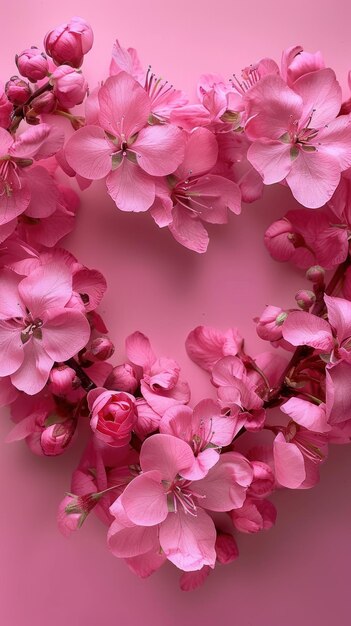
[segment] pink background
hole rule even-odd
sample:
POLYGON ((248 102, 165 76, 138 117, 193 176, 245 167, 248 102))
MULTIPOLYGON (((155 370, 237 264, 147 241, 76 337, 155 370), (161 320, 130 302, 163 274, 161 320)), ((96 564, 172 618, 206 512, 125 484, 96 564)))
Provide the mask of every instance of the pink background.
MULTIPOLYGON (((10 421, 4 416, 0 424, 0 623, 9 626, 56 626, 64 622, 71 626, 94 626, 98 624, 155 625, 234 623, 241 626, 350 625, 351 501, 351 460, 349 447, 333 447, 319 486, 310 492, 280 492, 275 499, 279 512, 277 526, 267 534, 239 537, 240 559, 229 567, 220 567, 201 590, 187 595, 178 591, 178 571, 169 566, 146 581, 140 581, 105 548, 105 529, 93 516, 78 534, 67 540, 58 535, 55 519, 57 503, 69 485, 70 474, 78 459, 79 445, 62 458, 45 459, 33 457, 24 444, 4 444, 10 421)), ((98 182, 84 194, 77 231, 67 244, 83 263, 104 271, 110 286, 102 308, 117 349, 117 357, 122 360, 124 336, 138 328, 149 335, 159 353, 176 357, 193 386, 193 400, 208 395, 206 377, 187 359, 183 345, 187 331, 202 322, 224 328, 236 324, 248 338, 248 347, 254 350, 264 346, 255 336, 252 319, 268 303, 291 306, 294 292, 305 284, 303 276, 291 268, 273 263, 264 248, 261 237, 266 226, 289 207, 290 198, 286 190, 266 189, 263 201, 244 209, 241 219, 233 216, 228 227, 211 227, 211 244, 206 256, 197 256, 175 244, 169 233, 157 230, 149 216, 118 213, 98 182)), ((40 44, 46 30, 76 14, 84 16, 94 27, 96 43, 84 66, 91 85, 106 75, 111 47, 116 35, 124 46, 136 46, 144 63, 192 94, 199 73, 216 70, 227 76, 265 55, 279 59, 282 48, 297 43, 312 51, 322 49, 328 64, 335 68, 345 89, 347 72, 351 64, 350 26, 351 6, 347 0, 296 0, 291 4, 275 0, 238 2, 231 0, 177 0, 171 3, 158 0, 115 0, 46 2, 34 0, 1 1, 0 18, 2 26, 0 56, 1 77, 5 79, 15 72, 13 55, 28 45, 40 44)))

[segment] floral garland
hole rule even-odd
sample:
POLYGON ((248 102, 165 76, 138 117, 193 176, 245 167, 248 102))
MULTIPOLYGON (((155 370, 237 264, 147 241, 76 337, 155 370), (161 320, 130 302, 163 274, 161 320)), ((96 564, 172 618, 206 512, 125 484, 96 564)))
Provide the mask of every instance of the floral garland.
POLYGON ((351 269, 349 246, 351 227, 351 100, 342 103, 341 89, 332 69, 326 68, 321 53, 310 54, 297 45, 283 52, 281 66, 266 57, 228 82, 216 75, 201 76, 197 104, 189 104, 184 94, 142 68, 135 50, 114 44, 109 77, 90 93, 80 68, 93 42, 92 28, 79 17, 47 33, 44 42, 46 54, 33 46, 15 57, 20 76, 13 76, 0 91, 0 405, 10 405, 14 425, 7 440, 25 440, 34 454, 61 455, 76 439, 78 423, 90 423, 91 438, 72 478, 71 492, 60 503, 58 520, 65 535, 80 527, 92 509, 108 527, 108 548, 137 574, 146 578, 168 560, 182 570, 181 589, 188 590, 199 586, 218 563, 229 563, 239 555, 234 532, 255 533, 273 526, 277 510, 267 497, 277 488, 301 489, 315 486, 330 443, 351 442, 351 269), (75 177, 81 190, 97 179, 105 179, 108 193, 121 211, 148 211, 159 227, 168 227, 177 242, 202 254, 209 244, 205 223, 226 224, 228 210, 240 214, 242 200, 250 203, 260 197, 264 184, 285 183, 300 205, 268 228, 264 239, 272 258, 304 268, 311 287, 295 294, 296 306, 288 310, 269 305, 256 321, 258 336, 280 349, 249 357, 237 328, 224 332, 200 325, 190 333, 185 343, 190 358, 207 372, 217 395, 189 408, 190 389, 175 361, 155 354, 147 337, 138 331, 126 339, 126 362, 113 366, 108 362, 115 351, 97 309, 107 285, 100 272, 85 267, 57 243, 73 229, 79 196, 62 182, 63 175, 75 177), (68 140, 56 125, 57 115, 67 119, 68 140), (70 110, 85 101, 85 117, 70 110))

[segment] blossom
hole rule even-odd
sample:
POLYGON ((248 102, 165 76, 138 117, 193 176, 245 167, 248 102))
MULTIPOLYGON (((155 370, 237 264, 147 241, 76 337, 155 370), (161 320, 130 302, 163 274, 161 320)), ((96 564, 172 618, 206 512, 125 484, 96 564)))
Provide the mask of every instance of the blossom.
POLYGON ((183 478, 183 472, 193 465, 194 459, 193 452, 187 443, 171 435, 157 434, 145 440, 140 453, 141 474, 131 481, 122 494, 109 509, 116 518, 109 531, 109 547, 116 556, 130 557, 145 553, 159 545, 168 559, 184 571, 198 570, 205 565, 214 567, 216 556, 215 548, 216 530, 211 518, 202 507, 216 511, 223 511, 241 506, 245 498, 246 490, 252 480, 252 471, 250 465, 243 456, 237 453, 225 453, 203 480, 191 481, 183 478))
POLYGON ((117 206, 124 211, 145 211, 150 208, 155 198, 155 177, 171 174, 179 166, 184 154, 184 141, 182 132, 177 128, 169 124, 148 125, 148 120, 151 110, 151 101, 142 87, 128 74, 122 72, 115 76, 108 78, 98 92, 99 108, 99 125, 89 125, 76 131, 67 144, 65 150, 68 163, 79 175, 91 180, 106 178, 107 189, 117 206))
POLYGON ((44 79, 49 71, 48 61, 44 53, 40 51, 37 47, 33 46, 24 50, 18 55, 16 55, 16 64, 21 75, 33 82, 44 79))
POLYGON ((192 360, 205 370, 211 372, 213 367, 222 357, 231 355, 236 356, 241 349, 243 344, 243 340, 237 328, 228 329, 225 333, 214 328, 206 326, 199 326, 190 332, 186 340, 186 349, 189 356, 192 360))
POLYGON ((93 33, 89 24, 83 19, 79 17, 74 17, 67 23, 63 24, 48 32, 45 37, 44 42, 45 49, 47 53, 54 61, 57 65, 66 64, 74 67, 78 67, 82 64, 84 55, 91 49, 93 42, 93 33))
POLYGON ((53 85, 53 92, 59 103, 63 107, 69 109, 77 105, 82 103, 87 93, 88 85, 82 73, 67 65, 61 65, 51 74, 50 81, 53 85))
POLYGON ((91 425, 92 429, 100 440, 111 445, 121 447, 129 443, 131 436, 132 429, 136 420, 136 415, 134 406, 135 400, 133 396, 124 392, 119 392, 110 391, 102 388, 98 388, 89 392, 87 399, 90 411, 91 425))
POLYGON ((341 172, 351 166, 351 124, 348 116, 338 116, 341 104, 341 90, 334 73, 331 69, 321 69, 302 76, 295 81, 292 89, 278 76, 266 76, 245 95, 246 107, 248 119, 245 129, 248 136, 253 142, 248 151, 248 159, 261 174, 266 184, 276 183, 285 179, 295 197, 300 203, 309 208, 318 208, 330 199, 339 183, 341 172))
POLYGON ((28 277, 22 278, 9 269, 2 270, 0 276, 2 299, 0 303, 0 338, 1 350, 4 357, 0 365, 0 376, 10 376, 14 386, 30 395, 38 393, 46 384, 51 369, 55 361, 64 361, 70 358, 86 345, 90 335, 90 328, 85 316, 80 312, 66 306, 72 295, 72 275, 66 267, 57 263, 52 263, 36 269, 28 277))
POLYGON ((8 99, 4 89, 3 85, 0 81, 0 128, 7 128, 10 124, 10 117, 13 110, 13 105, 8 99))

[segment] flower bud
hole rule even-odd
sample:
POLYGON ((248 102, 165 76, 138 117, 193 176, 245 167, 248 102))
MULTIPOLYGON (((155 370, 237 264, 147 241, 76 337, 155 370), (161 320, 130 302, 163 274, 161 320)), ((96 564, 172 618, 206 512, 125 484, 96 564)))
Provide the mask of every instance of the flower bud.
POLYGON ((253 470, 253 479, 247 493, 251 496, 257 498, 264 497, 270 494, 274 488, 275 484, 275 477, 273 472, 269 465, 263 462, 259 461, 252 461, 251 463, 253 470))
POLYGON ((80 528, 90 512, 95 506, 100 498, 100 494, 94 493, 90 493, 85 495, 81 495, 67 494, 61 502, 59 506, 57 520, 59 529, 65 537, 67 536, 72 532, 80 528))
POLYGON ((52 113, 56 109, 57 101, 55 96, 52 91, 48 91, 41 94, 32 100, 30 104, 30 111, 33 111, 33 114, 38 115, 45 113, 52 113))
POLYGON ((31 94, 31 90, 29 84, 21 79, 17 76, 12 76, 5 86, 5 92, 8 98, 15 106, 22 105, 27 101, 31 94))
POLYGON ((71 392, 74 389, 73 382, 76 378, 76 374, 73 369, 65 365, 60 365, 53 368, 50 372, 49 378, 50 384, 50 389, 54 395, 63 396, 71 392))
POLYGON ((99 337, 94 339, 86 353, 84 355, 84 360, 93 361, 105 361, 112 357, 114 353, 115 349, 113 343, 106 337, 99 337))
POLYGON ((76 429, 76 422, 71 419, 67 419, 66 421, 54 424, 45 428, 41 435, 40 443, 44 454, 50 456, 54 456, 62 454, 68 446, 71 441, 76 429))
POLYGON ((13 105, 9 100, 3 88, 3 84, 0 84, 0 127, 7 129, 10 124, 10 120, 13 109, 13 105))
POLYGON ((108 389, 122 391, 133 394, 136 390, 139 384, 137 376, 133 366, 125 362, 124 364, 114 367, 112 371, 108 377, 105 384, 108 389))
POLYGON ((91 49, 93 42, 93 32, 89 24, 79 17, 74 17, 67 23, 63 24, 48 32, 45 37, 44 42, 45 49, 48 55, 52 58, 56 65, 60 65, 65 64, 77 68, 81 66, 85 54, 91 49))
POLYGON ((87 93, 88 85, 82 73, 67 65, 62 65, 55 70, 50 79, 53 85, 53 92, 62 107, 69 109, 76 105, 82 103, 87 93))
POLYGON ((270 341, 279 341, 282 337, 282 326, 288 314, 280 308, 274 306, 268 305, 265 310, 257 321, 256 331, 259 337, 262 339, 270 341))
POLYGON ((320 284, 324 283, 325 272, 324 268, 318 265, 316 265, 309 268, 306 273, 306 278, 315 284, 320 284))
POLYGON ((269 500, 261 500, 247 497, 244 504, 241 508, 232 510, 230 514, 234 525, 238 531, 249 533, 255 533, 264 530, 268 530, 275 524, 277 511, 275 507, 269 500))
POLYGON ((48 72, 49 68, 46 55, 42 52, 40 52, 38 48, 33 46, 33 47, 24 50, 20 55, 16 55, 16 65, 21 75, 27 78, 32 82, 44 79, 48 72))
POLYGON ((135 402, 135 398, 127 393, 104 390, 97 390, 90 391, 88 395, 88 403, 91 414, 91 419, 90 424, 97 437, 105 443, 118 447, 121 447, 128 444, 130 440, 133 427, 136 421, 135 402))
POLYGON ((316 300, 316 296, 315 295, 312 291, 308 290, 300 290, 295 294, 295 299, 298 305, 302 310, 307 311, 313 306, 316 300))
POLYGON ((266 246, 273 259, 280 261, 287 261, 291 259, 294 253, 296 248, 302 246, 304 243, 303 237, 298 233, 294 232, 293 226, 287 218, 283 218, 273 223, 266 231, 264 239, 266 246))
POLYGON ((235 540, 232 535, 225 533, 218 532, 216 540, 215 547, 217 559, 221 564, 227 564, 235 560, 239 555, 238 547, 235 540))

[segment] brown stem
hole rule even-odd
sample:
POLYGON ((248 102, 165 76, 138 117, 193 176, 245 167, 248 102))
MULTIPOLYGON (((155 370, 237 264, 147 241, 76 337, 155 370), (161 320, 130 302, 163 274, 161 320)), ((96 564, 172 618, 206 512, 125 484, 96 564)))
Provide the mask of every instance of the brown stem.
POLYGON ((31 95, 28 99, 23 105, 17 106, 14 110, 13 116, 13 120, 8 130, 10 133, 16 131, 22 119, 25 117, 24 112, 24 107, 26 107, 37 97, 44 93, 53 89, 53 85, 49 81, 43 85, 33 93, 31 95))
POLYGON ((97 387, 95 384, 85 372, 82 368, 74 358, 70 358, 65 362, 67 366, 71 367, 75 372, 81 383, 81 384, 85 391, 89 392, 91 390, 97 387))

